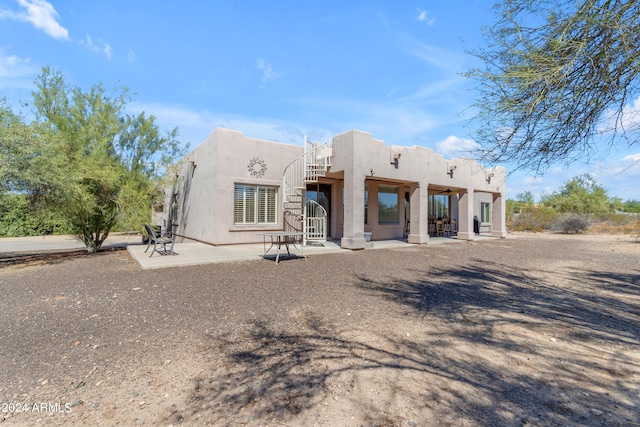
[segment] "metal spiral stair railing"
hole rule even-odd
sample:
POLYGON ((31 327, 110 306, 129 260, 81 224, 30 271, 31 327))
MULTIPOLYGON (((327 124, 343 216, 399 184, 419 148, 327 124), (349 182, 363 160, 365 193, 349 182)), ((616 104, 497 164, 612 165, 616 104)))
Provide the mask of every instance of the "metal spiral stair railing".
POLYGON ((328 143, 316 144, 309 143, 305 136, 305 152, 293 160, 285 169, 283 176, 284 201, 283 208, 284 231, 303 232, 305 241, 310 240, 326 240, 327 220, 327 211, 314 200, 306 199, 306 187, 308 183, 318 182, 318 178, 325 175, 330 166, 330 147, 328 143))

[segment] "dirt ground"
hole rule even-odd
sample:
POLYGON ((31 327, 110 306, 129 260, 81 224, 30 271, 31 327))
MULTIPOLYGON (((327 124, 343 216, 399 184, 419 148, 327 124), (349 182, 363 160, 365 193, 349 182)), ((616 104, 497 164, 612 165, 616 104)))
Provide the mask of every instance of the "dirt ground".
POLYGON ((640 240, 628 236, 519 234, 502 239, 312 256, 279 263, 263 260, 144 271, 123 250, 34 261, 0 267, 0 425, 69 425, 364 426, 640 426, 640 240))

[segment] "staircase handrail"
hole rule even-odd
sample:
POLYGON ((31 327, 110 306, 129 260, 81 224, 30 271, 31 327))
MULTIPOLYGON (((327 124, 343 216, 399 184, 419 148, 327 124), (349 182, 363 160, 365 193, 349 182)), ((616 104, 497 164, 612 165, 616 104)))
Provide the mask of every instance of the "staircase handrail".
MULTIPOLYGON (((283 172, 283 178, 284 202, 287 204, 291 197, 301 197, 301 214, 294 214, 295 219, 292 220, 299 223, 300 229, 287 220, 287 214, 294 213, 285 208, 284 229, 290 228, 299 231, 306 232, 306 204, 307 200, 306 195, 306 186, 308 182, 317 182, 318 176, 324 176, 330 165, 330 153, 322 159, 322 163, 320 168, 318 168, 319 163, 315 157, 318 150, 332 146, 327 142, 315 144, 309 143, 305 136, 303 153, 291 160, 285 168, 283 172)), ((322 211, 326 217, 326 210, 318 204, 322 211)))
MULTIPOLYGON (((307 203, 312 205, 316 209, 321 212, 322 217, 327 218, 328 216, 327 210, 319 203, 312 199, 307 198, 305 203, 303 231, 304 231, 304 242, 306 245, 307 236, 308 232, 307 227, 307 222, 309 217, 307 215, 307 203)), ((323 235, 322 238, 326 240, 326 227, 322 231, 323 235)), ((315 215, 311 218, 320 218, 319 216, 315 215)))
POLYGON ((314 145, 312 149, 308 151, 303 152, 303 153, 296 157, 285 167, 283 175, 286 175, 286 173, 290 166, 291 166, 297 161, 304 158, 312 153, 313 153, 322 147, 328 146, 331 144, 328 142, 324 142, 317 145, 314 145))
MULTIPOLYGON (((330 143, 326 141, 312 146, 311 150, 306 150, 307 141, 305 136, 305 151, 288 163, 283 172, 283 185, 285 193, 285 197, 288 195, 301 195, 304 193, 295 189, 305 187, 306 187, 306 181, 307 175, 306 167, 308 158, 313 156, 319 149, 326 147, 330 147, 330 143), (291 169, 296 167, 301 170, 302 174, 294 174, 290 177, 297 182, 289 182, 287 179, 291 169), (302 165, 294 165, 299 162, 303 162, 302 165)), ((330 166, 330 162, 325 161, 324 167, 330 166)))

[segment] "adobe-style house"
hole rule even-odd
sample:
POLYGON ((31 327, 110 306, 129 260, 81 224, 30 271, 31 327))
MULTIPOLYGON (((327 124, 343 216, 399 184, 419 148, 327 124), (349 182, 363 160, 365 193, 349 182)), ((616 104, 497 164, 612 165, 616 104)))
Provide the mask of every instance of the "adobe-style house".
POLYGON ((330 143, 320 144, 305 142, 302 147, 247 137, 239 131, 218 128, 212 132, 209 138, 178 163, 175 183, 165 191, 165 204, 154 209, 154 223, 173 230, 178 240, 190 239, 217 245, 262 242, 261 232, 276 231, 304 231, 306 240, 336 239, 344 249, 365 249, 371 240, 407 239, 408 243, 427 244, 431 235, 453 235, 458 239, 473 240, 477 233, 506 238, 505 213, 505 171, 503 167, 484 168, 474 160, 461 158, 448 160, 426 147, 388 146, 363 131, 353 130, 335 136, 330 143))

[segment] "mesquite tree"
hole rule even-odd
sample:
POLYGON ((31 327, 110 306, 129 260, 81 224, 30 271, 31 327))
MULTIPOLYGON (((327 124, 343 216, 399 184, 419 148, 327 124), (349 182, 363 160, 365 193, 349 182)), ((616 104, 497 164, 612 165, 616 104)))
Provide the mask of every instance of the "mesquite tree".
POLYGON ((125 107, 129 99, 127 89, 123 87, 109 94, 100 83, 86 92, 77 87, 68 88, 61 73, 45 68, 36 79, 36 88, 33 92, 36 119, 31 126, 37 134, 35 156, 43 159, 47 166, 47 176, 40 180, 46 183, 45 191, 34 193, 34 199, 39 199, 43 206, 63 213, 91 253, 97 251, 116 224, 125 229, 141 229, 141 224, 149 220, 152 200, 163 168, 185 153, 187 147, 177 141, 177 128, 162 136, 153 116, 125 114, 125 107))
POLYGON ((596 153, 605 152, 619 144, 629 146, 637 144, 640 119, 633 105, 639 92, 640 54, 640 4, 634 0, 504 0, 494 6, 498 19, 495 25, 485 29, 486 46, 470 53, 480 59, 485 66, 471 70, 464 75, 477 80, 479 96, 475 105, 477 113, 473 126, 477 131, 476 139, 482 147, 482 157, 490 161, 510 162, 517 167, 543 172, 552 164, 568 164, 578 159, 588 159, 596 153))

